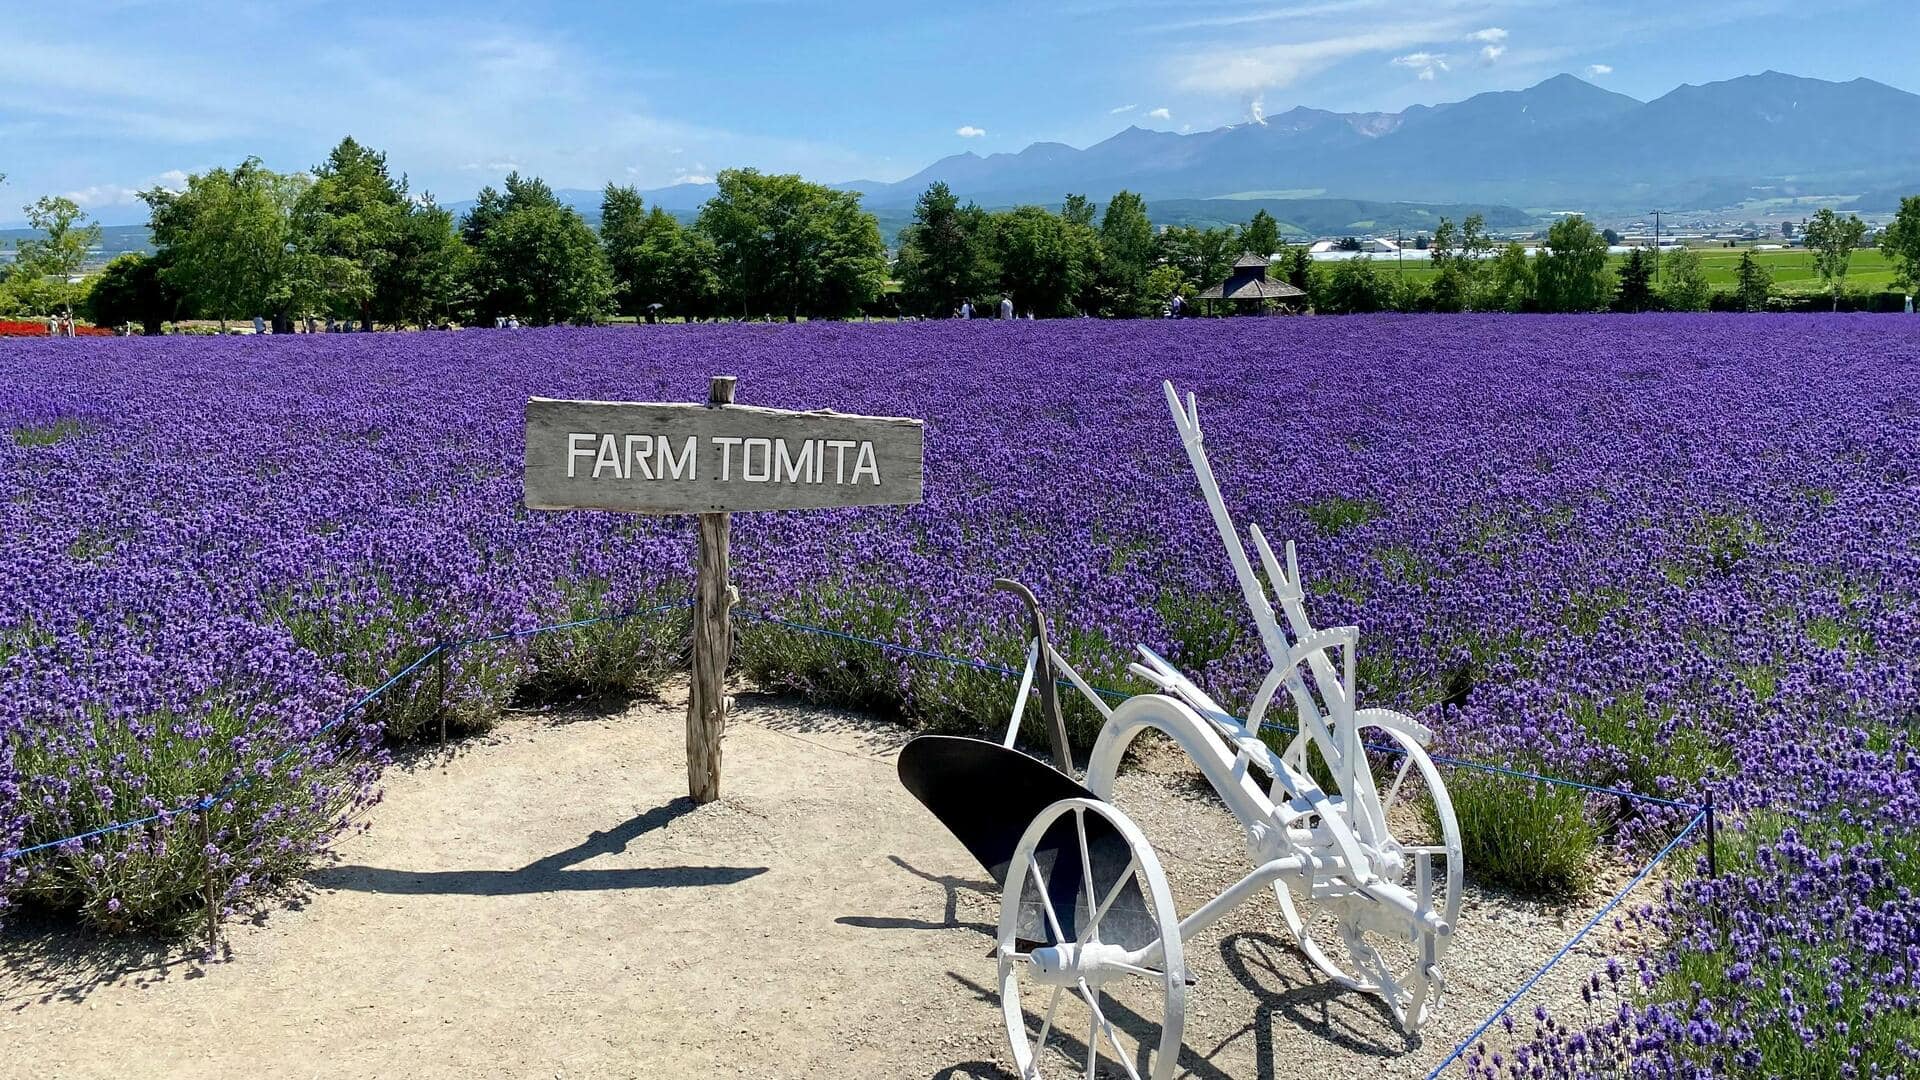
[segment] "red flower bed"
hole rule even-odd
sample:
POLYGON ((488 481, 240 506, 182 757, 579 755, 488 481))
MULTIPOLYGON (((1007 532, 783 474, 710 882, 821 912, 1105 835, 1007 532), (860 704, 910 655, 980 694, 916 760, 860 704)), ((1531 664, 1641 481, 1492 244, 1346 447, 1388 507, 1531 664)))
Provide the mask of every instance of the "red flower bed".
MULTIPOLYGON (((6 320, 0 319, 0 337, 12 336, 17 337, 50 336, 47 322, 41 321, 6 320)), ((74 336, 106 337, 114 335, 110 329, 76 324, 74 328, 74 336)))

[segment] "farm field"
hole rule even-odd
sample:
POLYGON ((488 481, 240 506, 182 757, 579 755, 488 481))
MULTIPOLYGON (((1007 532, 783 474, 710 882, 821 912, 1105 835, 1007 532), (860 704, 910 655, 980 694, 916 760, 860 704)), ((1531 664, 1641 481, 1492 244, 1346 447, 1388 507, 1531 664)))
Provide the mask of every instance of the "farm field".
MULTIPOLYGON (((1360 701, 1403 709, 1437 730, 1443 753, 1683 799, 1712 789, 1728 817, 1715 882, 1685 861, 1648 921, 1656 943, 1594 989, 1620 1018, 1540 1031, 1540 1053, 1573 1069, 1627 1054, 1701 1075, 1748 1066, 1783 1075, 1827 1074, 1851 1047, 1889 1071, 1920 1034, 1908 973, 1920 933, 1913 827, 1920 824, 1920 765, 1910 745, 1920 709, 1920 398, 1920 323, 1848 316, 1386 316, 1340 319, 690 327, 248 339, 9 342, 0 347, 0 851, 221 797, 208 813, 228 906, 245 909, 365 815, 392 744, 431 731, 440 688, 417 679, 336 727, 342 709, 434 643, 679 602, 690 578, 690 522, 520 510, 521 411, 527 396, 701 401, 709 374, 738 374, 740 402, 925 418, 928 496, 921 507, 735 517, 733 544, 743 609, 972 659, 1017 660, 1017 606, 987 583, 1008 575, 1034 587, 1079 670, 1122 689, 1133 642, 1172 656, 1232 708, 1244 708, 1266 668, 1159 395, 1162 377, 1196 392, 1223 492, 1238 519, 1297 542, 1318 623, 1360 625, 1360 701)), ((1475 881, 1554 895, 1581 895, 1606 851, 1641 857, 1666 840, 1680 815, 1478 772, 1449 775, 1475 881)), ((744 675, 824 702, 899 713, 938 730, 984 731, 1002 718, 1013 687, 999 676, 745 622, 735 656, 744 675)), ((22 856, 0 870, 5 900, 114 931, 190 919, 206 865, 185 817, 22 856)), ((568 634, 502 640, 458 653, 444 684, 456 733, 484 729, 511 703, 649 686, 675 662, 683 617, 672 611, 568 634)))
MULTIPOLYGON (((1810 253, 1803 248, 1777 251, 1754 251, 1756 260, 1771 271, 1776 291, 1792 293, 1821 293, 1823 286, 1810 253)), ((1895 288, 1895 269, 1878 249, 1866 248, 1853 253, 1845 285, 1851 291, 1875 291, 1895 288)), ((1698 248, 1707 280, 1717 291, 1730 292, 1736 283, 1738 267, 1746 248, 1698 248)), ((1403 273, 1416 281, 1427 282, 1437 275, 1437 269, 1427 260, 1397 261, 1391 256, 1376 256, 1373 263, 1375 270, 1390 276, 1403 273)), ((1626 256, 1610 256, 1609 265, 1617 274, 1626 256)))

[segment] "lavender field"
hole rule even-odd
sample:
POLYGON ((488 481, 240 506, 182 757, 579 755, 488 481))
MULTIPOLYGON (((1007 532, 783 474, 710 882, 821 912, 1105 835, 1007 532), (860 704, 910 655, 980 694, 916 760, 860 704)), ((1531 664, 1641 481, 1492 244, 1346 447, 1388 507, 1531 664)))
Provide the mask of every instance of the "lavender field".
MULTIPOLYGON (((1542 1021, 1522 1055, 1478 1064, 1489 1075, 1722 1075, 1896 1075, 1920 1043, 1920 756, 1920 324, 1888 317, 1375 317, 1336 319, 694 327, 208 340, 51 341, 0 346, 0 850, 39 844, 136 817, 154 822, 0 863, 0 906, 54 910, 107 930, 163 925, 193 910, 210 859, 239 907, 289 875, 372 805, 388 747, 434 727, 439 686, 417 679, 340 725, 341 709, 435 643, 681 601, 690 590, 691 522, 520 509, 521 410, 528 396, 701 401, 710 374, 738 374, 740 402, 925 418, 927 499, 922 506, 735 517, 734 554, 742 608, 965 657, 1017 662, 1017 609, 990 579, 1015 576, 1040 595, 1080 670, 1119 687, 1133 642, 1170 654, 1233 707, 1245 706, 1265 666, 1159 395, 1165 377, 1198 395, 1214 464, 1235 517, 1297 542, 1319 623, 1360 625, 1362 703, 1400 707, 1439 730, 1443 752, 1691 801, 1711 787, 1725 814, 1717 881, 1681 867, 1647 913, 1649 952, 1595 977, 1588 1011, 1542 1021), (217 792, 209 846, 184 809, 217 792)), ((1579 895, 1595 862, 1644 855, 1671 835, 1680 815, 1474 772, 1450 775, 1473 878, 1523 889, 1579 895)), ((998 676, 747 623, 735 658, 755 678, 822 699, 897 711, 930 728, 985 730, 1013 690, 998 676)), ((455 730, 481 729, 511 701, 641 687, 676 663, 684 615, 669 613, 461 651, 444 690, 455 730)))

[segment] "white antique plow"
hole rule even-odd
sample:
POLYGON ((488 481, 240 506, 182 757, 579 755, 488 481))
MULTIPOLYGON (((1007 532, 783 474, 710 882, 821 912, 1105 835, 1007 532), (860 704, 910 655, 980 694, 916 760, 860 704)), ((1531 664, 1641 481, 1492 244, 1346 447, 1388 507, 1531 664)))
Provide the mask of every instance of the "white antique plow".
POLYGON ((1094 1071, 1105 1058, 1134 1078, 1172 1076, 1181 1051, 1188 979, 1182 945, 1271 885, 1287 927, 1311 963, 1340 985, 1377 995, 1409 1035, 1437 1009, 1445 988, 1440 968, 1458 914, 1463 870, 1459 832, 1446 788, 1425 750, 1430 732, 1401 713, 1354 707, 1356 628, 1316 629, 1309 621, 1293 546, 1286 545, 1284 568, 1257 527, 1249 531, 1266 583, 1256 574, 1211 472, 1192 395, 1183 404, 1170 383, 1164 387, 1170 410, 1272 666, 1243 722, 1165 659, 1143 647, 1131 670, 1159 689, 1110 707, 1053 646, 1033 594, 1012 581, 995 583, 1023 595, 1032 621, 1027 663, 1007 733, 1000 743, 946 736, 920 736, 902 750, 901 780, 967 846, 1003 889, 997 944, 1000 996, 1014 1058, 1025 1077, 1094 1071), (1243 828, 1252 872, 1181 920, 1153 847, 1112 800, 1116 773, 1132 740, 1149 728, 1165 734, 1190 756, 1243 828), (1063 677, 1105 717, 1081 781, 1076 781, 1056 689, 1063 677), (1012 748, 1029 699, 1036 692, 1050 727, 1054 767, 1012 748), (1263 720, 1283 690, 1292 703, 1291 738, 1280 752, 1258 737, 1263 720), (1063 1004, 1085 1012, 1068 1033, 1063 1004), (1380 788, 1370 750, 1390 780, 1380 788))

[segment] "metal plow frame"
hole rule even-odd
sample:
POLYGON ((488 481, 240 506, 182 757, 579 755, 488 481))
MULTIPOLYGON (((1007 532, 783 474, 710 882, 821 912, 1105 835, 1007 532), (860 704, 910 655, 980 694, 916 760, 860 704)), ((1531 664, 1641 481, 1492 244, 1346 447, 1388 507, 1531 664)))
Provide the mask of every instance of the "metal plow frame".
POLYGON ((1249 531, 1271 594, 1254 568, 1221 496, 1205 452, 1197 407, 1165 383, 1165 399, 1272 666, 1244 720, 1231 715, 1169 661, 1142 646, 1130 670, 1158 689, 1111 707, 1053 646, 1034 594, 1011 580, 994 583, 1023 597, 1031 623, 1026 665, 1002 742, 932 737, 910 743, 899 765, 904 783, 969 846, 1003 889, 996 952, 1007 1032, 1022 1076, 1039 1077, 1059 1006, 1068 994, 1085 1001, 1090 1020, 1080 1038, 1089 1077, 1104 1055, 1132 1077, 1168 1078, 1177 1066, 1188 984, 1183 945, 1270 886, 1289 930, 1311 963, 1336 983, 1379 996, 1403 1031, 1413 1034, 1438 1007, 1446 989, 1441 967, 1459 911, 1463 864, 1458 826, 1446 788, 1427 752, 1430 732, 1402 713, 1355 707, 1356 627, 1316 629, 1308 619, 1294 547, 1286 544, 1284 568, 1257 526, 1249 531), (1112 800, 1115 778, 1130 743, 1152 728, 1186 751, 1243 829, 1252 872, 1180 920, 1153 847, 1112 800), (1160 1031, 1154 1047, 1143 1038, 1129 1052, 1101 1004, 1119 980, 1151 996, 1160 1031), (1105 719, 1080 782, 1076 782, 1057 692, 1061 680, 1077 689, 1105 719), (1012 747, 1035 691, 1053 747, 1053 769, 1012 747), (1278 752, 1258 736, 1266 714, 1283 689, 1293 704, 1296 735, 1278 752), (1396 835, 1412 814, 1408 781, 1429 800, 1419 815, 1438 827, 1438 843, 1407 844, 1396 835), (1367 755, 1384 750, 1400 760, 1384 794, 1367 755), (1332 785, 1316 783, 1310 754, 1332 785), (1026 814, 1032 818, 1015 841, 1012 831, 1026 814))

